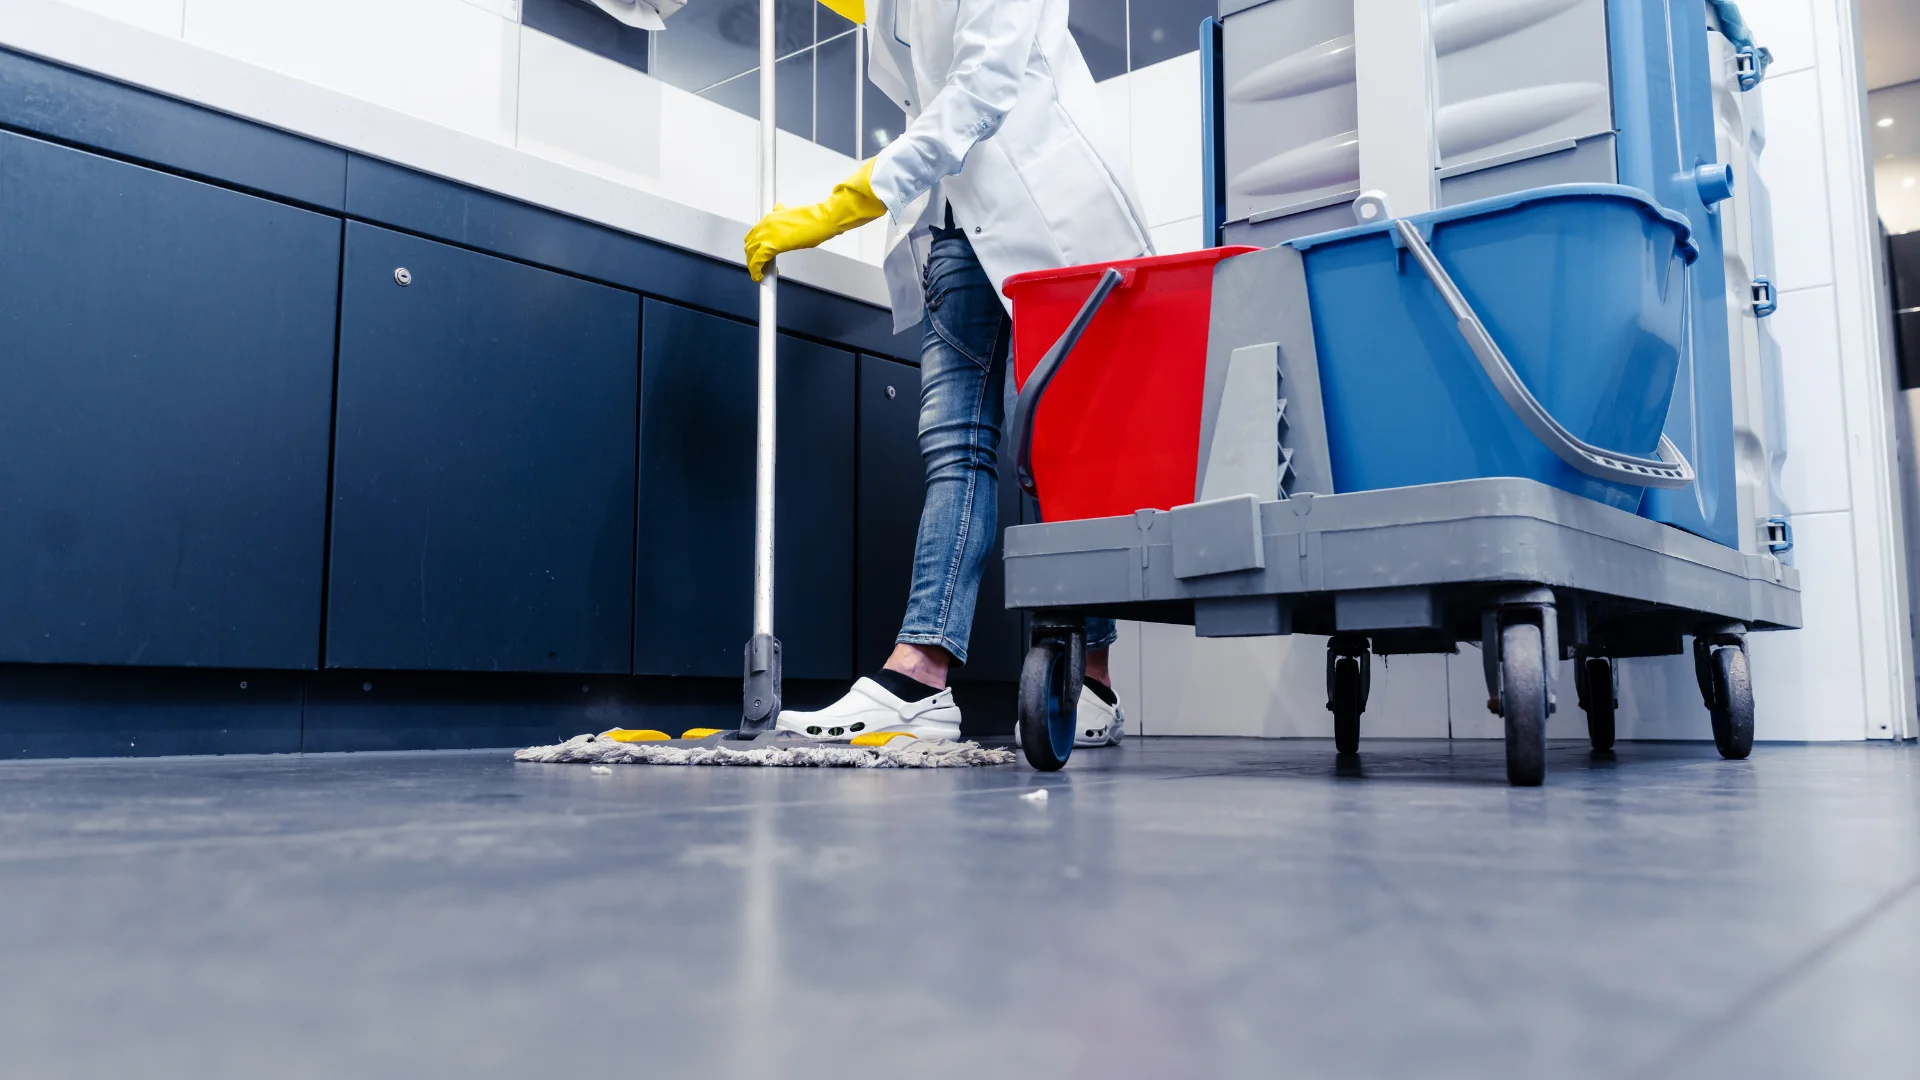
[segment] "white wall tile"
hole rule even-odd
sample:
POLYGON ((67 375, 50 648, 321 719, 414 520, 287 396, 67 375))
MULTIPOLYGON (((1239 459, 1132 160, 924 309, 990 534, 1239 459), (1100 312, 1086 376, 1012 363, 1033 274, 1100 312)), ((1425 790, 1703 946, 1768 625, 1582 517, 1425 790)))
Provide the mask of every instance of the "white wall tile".
MULTIPOLYGON (((1198 639, 1189 627, 1146 624, 1141 627, 1140 675, 1143 729, 1150 735, 1221 735, 1331 738, 1332 718, 1326 709, 1325 638, 1306 636, 1233 639, 1198 639)), ((1448 720, 1447 668, 1442 657, 1413 656, 1374 659, 1369 707, 1362 723, 1363 738, 1445 738, 1448 720)))
POLYGON ((520 17, 520 0, 464 0, 468 3, 506 19, 518 21, 520 17))
POLYGON ((188 0, 185 21, 186 40, 225 54, 464 132, 511 146, 514 140, 520 26, 463 0, 335 0, 323 6, 297 0, 188 0))
POLYGON ((185 0, 64 0, 72 6, 103 15, 149 30, 175 37, 181 36, 185 0))
POLYGON ((1141 660, 1143 633, 1142 624, 1122 620, 1118 627, 1119 637, 1110 652, 1110 674, 1113 688, 1121 701, 1123 712, 1129 720, 1128 731, 1129 736, 1142 734, 1144 730, 1141 660))
POLYGON ((1768 77, 1811 69, 1815 62, 1815 44, 1813 24, 1813 0, 1741 0, 1739 7, 1757 43, 1768 48, 1775 58, 1768 77))
POLYGON ((1135 179, 1151 227, 1198 216, 1202 213, 1201 118, 1198 52, 1174 58, 1133 72, 1126 78, 1131 85, 1131 125, 1135 179))
POLYGON ((1802 575, 1804 630, 1756 634, 1749 638, 1756 703, 1756 738, 1793 740, 1853 740, 1868 736, 1860 631, 1860 613, 1852 515, 1843 513, 1794 516, 1795 556, 1802 575))
POLYGON ((1494 739, 1503 737, 1502 720, 1487 710, 1488 693, 1486 689, 1481 650, 1474 643, 1461 643, 1458 653, 1448 656, 1449 722, 1451 737, 1461 739, 1494 739))
POLYGON ((659 180, 661 153, 661 84, 643 73, 584 51, 539 32, 527 28, 521 38, 517 145, 522 149, 614 179, 652 189, 659 180))
POLYGON ((660 193, 738 222, 755 221, 758 182, 757 121, 676 87, 662 85, 662 155, 660 165, 660 193))
POLYGON ((1784 290, 1834 283, 1832 227, 1828 204, 1824 136, 1817 75, 1811 71, 1783 76, 1770 76, 1762 83, 1768 127, 1768 143, 1759 167, 1772 194, 1776 259, 1775 285, 1784 290))
POLYGON ((1156 254, 1164 255, 1199 250, 1204 247, 1201 218, 1196 217, 1157 226, 1149 230, 1156 254))
MULTIPOLYGON (((1626 659, 1619 663, 1619 704, 1616 719, 1617 738, 1624 740, 1710 740, 1712 736, 1710 721, 1694 675, 1690 652, 1680 656, 1626 659)), ((1572 697, 1572 683, 1566 682, 1562 709, 1579 713, 1572 697)), ((1691 650, 1691 638, 1684 647, 1691 650)))
POLYGON ((1248 641, 1199 641, 1188 627, 1141 623, 1139 671, 1142 683, 1140 716, 1145 735, 1231 735, 1259 737, 1267 733, 1276 677, 1263 670, 1277 664, 1277 658, 1248 647, 1248 641))
MULTIPOLYGON (((1481 650, 1476 643, 1462 643, 1459 653, 1449 657, 1450 723, 1452 737, 1458 739, 1504 739, 1504 719, 1490 712, 1487 706, 1489 700, 1481 650)), ((1547 721, 1547 738, 1555 740, 1588 738, 1585 715, 1579 707, 1572 662, 1568 661, 1556 665, 1552 674, 1551 688, 1556 696, 1557 710, 1547 721)))
POLYGON ((1849 504, 1847 438, 1834 290, 1826 286, 1781 294, 1779 310, 1766 321, 1780 346, 1783 402, 1787 424, 1788 458, 1783 472, 1784 490, 1790 509, 1799 514, 1846 510, 1849 504))
MULTIPOLYGON (((1449 657, 1442 655, 1372 657, 1369 702, 1361 724, 1362 738, 1446 738, 1450 730, 1449 657)), ((1325 639, 1302 637, 1296 643, 1312 655, 1320 678, 1315 683, 1292 688, 1303 703, 1320 704, 1331 736, 1331 713, 1325 713, 1325 639)))

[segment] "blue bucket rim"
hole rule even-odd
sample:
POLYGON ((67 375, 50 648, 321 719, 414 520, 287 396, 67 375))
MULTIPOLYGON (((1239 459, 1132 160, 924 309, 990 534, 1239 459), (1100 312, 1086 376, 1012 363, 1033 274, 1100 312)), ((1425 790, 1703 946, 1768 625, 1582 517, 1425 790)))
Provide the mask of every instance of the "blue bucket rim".
MULTIPOLYGON (((1512 209, 1531 203, 1574 198, 1610 198, 1629 203, 1673 229, 1676 235, 1676 245, 1689 265, 1697 260, 1701 251, 1691 237, 1691 224, 1685 216, 1661 206, 1645 191, 1624 185, 1593 183, 1573 183, 1539 187, 1461 204, 1406 217, 1430 236, 1434 226, 1459 220, 1512 209)), ((1389 231, 1393 227, 1391 219, 1302 237, 1284 243, 1303 253, 1313 247, 1389 231)))

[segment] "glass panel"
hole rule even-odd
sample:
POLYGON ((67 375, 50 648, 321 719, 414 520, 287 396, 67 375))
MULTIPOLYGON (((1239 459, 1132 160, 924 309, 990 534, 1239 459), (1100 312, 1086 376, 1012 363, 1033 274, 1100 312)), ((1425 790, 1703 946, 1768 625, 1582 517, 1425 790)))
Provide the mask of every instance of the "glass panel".
MULTIPOLYGON (((815 141, 829 148, 850 156, 856 156, 855 102, 861 76, 855 61, 861 35, 851 31, 818 46, 815 73, 815 141)), ((822 22, 831 13, 822 8, 822 22)))
POLYGON ((1217 0, 1130 0, 1131 67, 1135 70, 1198 50, 1198 25, 1215 12, 1217 0))
MULTIPOLYGON (((813 140, 814 50, 810 49, 781 61, 777 66, 778 123, 781 130, 813 140)), ((702 96, 750 117, 758 117, 759 85, 757 68, 746 74, 705 90, 702 96)))
POLYGON ((1101 81, 1127 73, 1127 4, 1122 0, 1073 0, 1069 10, 1069 26, 1096 81, 1101 81))
POLYGON ((648 71, 648 32, 622 24, 586 0, 522 0, 521 17, 524 25, 570 44, 644 72, 648 71))
MULTIPOLYGON (((758 62, 758 22, 759 0, 703 0, 685 5, 667 24, 655 47, 653 75, 682 88, 698 92, 754 69, 758 62)), ((805 49, 813 43, 815 0, 777 0, 777 52, 783 56, 805 49)), ((715 98, 734 96, 732 91, 715 98)))
POLYGON ((862 88, 864 99, 864 128, 862 144, 855 156, 870 158, 901 134, 906 124, 904 113, 895 103, 868 81, 862 88))
POLYGON ((817 30, 817 41, 824 42, 848 31, 855 29, 856 25, 823 6, 816 4, 817 30))

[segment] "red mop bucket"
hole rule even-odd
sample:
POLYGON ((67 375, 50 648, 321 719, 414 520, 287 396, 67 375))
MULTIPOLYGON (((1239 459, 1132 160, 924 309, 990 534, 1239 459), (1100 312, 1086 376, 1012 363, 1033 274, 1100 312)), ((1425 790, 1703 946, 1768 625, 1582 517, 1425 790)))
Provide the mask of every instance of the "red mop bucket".
POLYGON ((1043 521, 1057 521, 1123 515, 1145 508, 1167 509, 1194 501, 1197 472, 1214 268, 1223 259, 1260 249, 1240 246, 1019 274, 1005 280, 1003 290, 1013 304, 1013 366, 1020 393, 1013 416, 1011 448, 1022 486, 1038 494, 1043 521))

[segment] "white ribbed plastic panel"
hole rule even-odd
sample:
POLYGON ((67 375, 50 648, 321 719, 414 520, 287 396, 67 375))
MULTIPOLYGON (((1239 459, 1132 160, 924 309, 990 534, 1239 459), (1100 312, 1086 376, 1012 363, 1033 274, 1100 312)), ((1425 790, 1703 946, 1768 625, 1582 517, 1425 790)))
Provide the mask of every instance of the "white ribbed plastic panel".
MULTIPOLYGON (((1766 136, 1762 97, 1756 89, 1742 90, 1738 57, 1729 41, 1716 31, 1707 36, 1717 74, 1713 94, 1717 159, 1733 166, 1734 195, 1715 210, 1721 218, 1726 271, 1740 548, 1747 553, 1766 553, 1783 535, 1769 536, 1769 519, 1788 517, 1781 476, 1787 452, 1779 352, 1764 314, 1774 302, 1771 199, 1760 170, 1766 136)), ((1788 550, 1775 550, 1782 560, 1792 561, 1788 550)), ((1718 23, 1708 7, 1709 25, 1717 31, 1718 23)))

